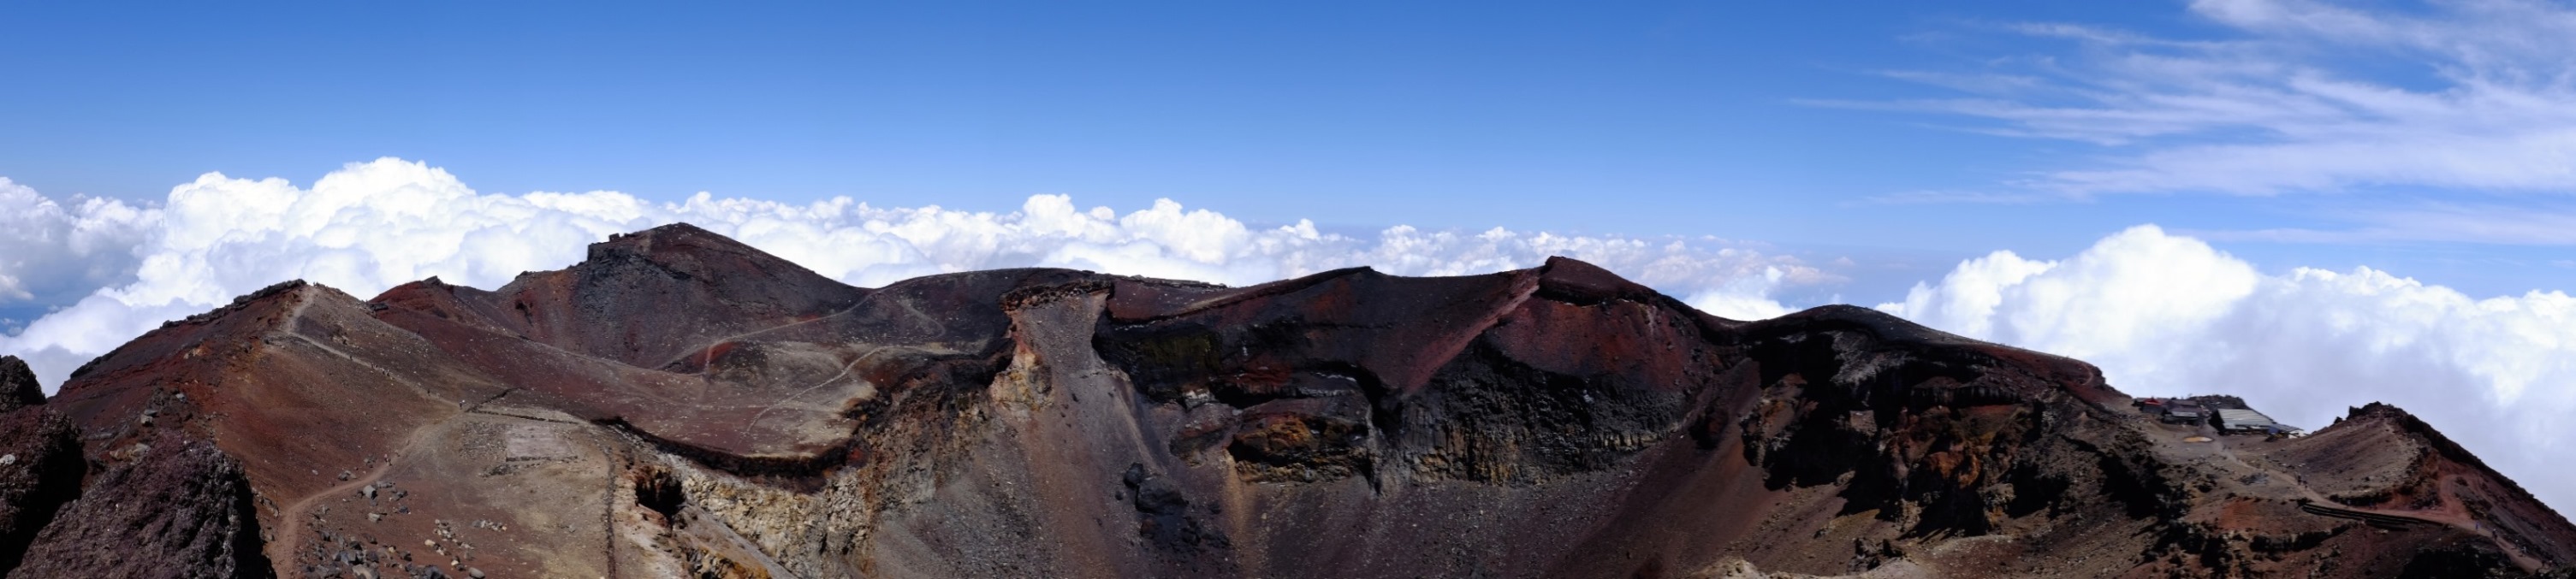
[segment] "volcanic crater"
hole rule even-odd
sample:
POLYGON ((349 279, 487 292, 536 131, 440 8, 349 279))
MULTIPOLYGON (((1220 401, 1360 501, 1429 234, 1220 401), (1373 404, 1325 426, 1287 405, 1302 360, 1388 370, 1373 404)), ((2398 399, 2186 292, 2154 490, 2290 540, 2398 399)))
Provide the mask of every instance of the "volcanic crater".
POLYGON ((529 273, 490 291, 423 279, 363 300, 324 285, 285 282, 149 333, 84 366, 49 400, 16 359, 0 359, 0 567, 16 577, 1738 577, 1836 575, 1883 577, 2567 577, 2576 561, 2576 527, 2429 425, 2397 408, 2372 403, 2306 437, 2246 436, 2154 419, 2082 361, 1952 336, 1865 308, 1830 305, 1759 322, 1721 319, 1576 259, 1485 275, 1418 279, 1354 267, 1243 288, 1056 269, 977 270, 859 289, 683 223, 610 238, 569 269, 529 273))

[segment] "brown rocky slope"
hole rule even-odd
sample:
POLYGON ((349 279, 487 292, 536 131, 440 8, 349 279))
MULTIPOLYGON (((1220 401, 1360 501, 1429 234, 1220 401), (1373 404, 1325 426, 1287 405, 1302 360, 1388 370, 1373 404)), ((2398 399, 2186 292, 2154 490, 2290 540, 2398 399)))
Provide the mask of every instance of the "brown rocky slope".
POLYGON ((583 263, 483 291, 426 279, 363 301, 328 287, 287 282, 148 334, 80 369, 51 401, 13 394, 34 385, 10 359, 0 369, 0 568, 21 576, 560 577, 1205 577, 1749 577, 1772 573, 1974 577, 2525 576, 2576 564, 2576 527, 2415 417, 2375 404, 2309 437, 2265 441, 2146 419, 2084 362, 1950 336, 1867 309, 1833 305, 1755 323, 1715 318, 1578 260, 1480 276, 1410 279, 1354 268, 1244 288, 1044 269, 967 272, 854 289, 694 226, 672 225, 596 243, 583 263))

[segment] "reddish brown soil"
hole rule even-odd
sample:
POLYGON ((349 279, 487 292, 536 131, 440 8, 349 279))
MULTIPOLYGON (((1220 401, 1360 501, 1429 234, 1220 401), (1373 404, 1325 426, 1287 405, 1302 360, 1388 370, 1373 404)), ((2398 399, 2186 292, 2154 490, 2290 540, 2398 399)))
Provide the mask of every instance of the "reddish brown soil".
POLYGON ((2376 404, 2310 437, 2270 441, 2153 422, 2083 362, 1956 337, 1862 308, 1831 306, 1755 323, 1716 318, 1578 260, 1480 276, 1408 279, 1355 268, 1243 288, 1037 268, 936 275, 874 289, 850 288, 701 229, 677 224, 594 244, 587 262, 487 291, 424 280, 364 301, 323 286, 287 283, 148 334, 81 369, 50 403, 0 413, 0 445, 43 447, 42 412, 71 419, 86 466, 41 480, 79 481, 79 500, 18 489, 0 469, 0 521, 44 528, 31 549, 0 527, 0 556, 32 552, 64 566, 128 548, 200 575, 374 576, 1073 577, 1694 577, 1784 573, 1963 576, 2517 576, 2576 563, 2576 528, 2416 418, 2376 404), (117 496, 189 501, 191 508, 137 512, 117 496), (118 539, 97 529, 110 522, 170 530, 118 539))

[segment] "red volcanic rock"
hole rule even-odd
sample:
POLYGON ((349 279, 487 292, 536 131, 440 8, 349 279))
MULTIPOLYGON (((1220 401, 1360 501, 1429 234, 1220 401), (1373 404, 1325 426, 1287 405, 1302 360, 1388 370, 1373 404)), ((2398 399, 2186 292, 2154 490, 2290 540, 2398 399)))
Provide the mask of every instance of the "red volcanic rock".
MULTIPOLYGON (((79 370, 52 403, 0 416, 60 413, 78 425, 77 440, 33 417, 25 445, 71 447, 100 469, 71 504, 44 526, 19 575, 160 565, 206 576, 831 576, 1694 577, 1789 573, 1984 576, 2452 576, 2540 572, 2576 561, 2576 528, 2417 419, 2377 406, 2306 438, 2255 439, 2151 420, 2084 362, 1960 338, 1860 307, 1830 306, 1763 321, 1723 320, 1579 260, 1477 276, 1409 279, 1358 267, 1242 288, 1045 268, 934 275, 873 289, 852 288, 698 228, 676 224, 595 243, 586 262, 483 291, 425 279, 365 300, 303 282, 284 283, 143 336, 79 370)), ((0 465, 0 501, 34 514, 48 503, 17 488, 0 465)), ((19 441, 15 422, 0 422, 0 447, 19 441)), ((80 480, 69 467, 32 481, 80 480)))
POLYGON ((456 312, 435 301, 421 304, 425 313, 475 321, 519 334, 536 342, 644 368, 659 368, 721 336, 774 328, 846 310, 867 292, 849 287, 735 241, 683 223, 637 234, 615 236, 590 248, 587 261, 567 270, 526 275, 491 293, 448 286, 434 279, 388 292, 386 298, 399 300, 412 293, 462 292, 456 312))

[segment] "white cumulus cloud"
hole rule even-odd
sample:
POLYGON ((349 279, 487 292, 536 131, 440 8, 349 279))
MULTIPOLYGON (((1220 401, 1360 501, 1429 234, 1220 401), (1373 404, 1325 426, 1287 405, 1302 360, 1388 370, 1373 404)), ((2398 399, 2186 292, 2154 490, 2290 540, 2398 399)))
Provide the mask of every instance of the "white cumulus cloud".
POLYGON ((1962 335, 2081 358, 2099 365, 2114 386, 2134 395, 2236 394, 2285 422, 2316 429, 2365 401, 2387 401, 2418 414, 2550 503, 2569 506, 2576 497, 2576 465, 2563 460, 2576 441, 2576 321, 2576 299, 2560 291, 2481 299, 2367 267, 2344 272, 2302 268, 2272 275, 2193 238, 2171 235, 2154 226, 2139 226, 2108 237, 2083 252, 2061 261, 2037 261, 2004 251, 1962 263, 1939 282, 1915 285, 1902 302, 1881 304, 1879 309, 1962 335))
POLYGON ((1833 276, 1794 259, 1707 240, 1564 235, 1496 229, 1482 232, 1433 231, 1401 226, 1359 236, 1324 233, 1305 220, 1285 227, 1253 227, 1224 215, 1166 200, 1123 214, 1106 207, 1079 208, 1066 196, 1038 195, 1012 213, 877 207, 843 197, 803 204, 700 194, 677 203, 657 203, 614 192, 481 194, 440 168, 391 158, 348 165, 303 188, 282 179, 242 179, 211 173, 177 187, 158 205, 141 207, 94 199, 60 203, 0 180, 0 305, 42 303, 59 308, 0 337, 0 352, 25 357, 51 389, 79 365, 167 321, 210 309, 273 282, 302 278, 365 297, 426 276, 489 289, 522 272, 561 268, 580 261, 588 244, 617 233, 684 221, 730 236, 846 283, 873 287, 921 275, 1002 267, 1049 266, 1246 285, 1361 264, 1402 275, 1465 275, 1536 266, 1553 254, 1587 260, 1722 313, 1758 318, 1787 311, 1769 293, 1785 285, 1832 282, 1833 276))
POLYGON ((108 283, 134 269, 138 258, 133 251, 158 217, 158 212, 109 199, 75 198, 64 204, 42 196, 34 190, 0 176, 0 246, 11 250, 0 253, 0 304, 60 301, 108 283))
MULTIPOLYGON (((588 244, 615 234, 683 220, 726 234, 844 282, 871 287, 921 275, 1001 267, 1052 266, 1245 285, 1360 264, 1401 275, 1463 275, 1534 266, 1553 254, 1591 261, 1722 316, 1763 319, 1791 310, 1773 297, 1779 290, 1837 282, 1835 274, 1795 259, 1719 240, 1567 235, 1506 230, 1442 231, 1399 226, 1357 235, 1322 232, 1311 222, 1265 228, 1167 200, 1124 213, 1051 195, 1033 196, 1012 213, 877 207, 842 197, 802 204, 701 194, 672 204, 612 192, 499 194, 478 193, 444 170, 394 158, 349 165, 308 185, 209 174, 177 187, 160 203, 137 205, 98 199, 52 200, 14 183, 0 183, 0 307, 47 306, 52 312, 0 335, 0 352, 26 357, 50 389, 80 364, 166 321, 207 310, 272 282, 302 278, 368 297, 397 284, 432 276, 468 286, 498 287, 520 272, 560 268, 580 261, 588 244)), ((2575 499, 2576 467, 2553 462, 2576 438, 2576 384, 2576 299, 2558 291, 2481 299, 2373 269, 2266 272, 2197 240, 2142 226, 2104 238, 2082 253, 2054 262, 2001 252, 1970 260, 1881 309, 1964 335, 2074 356, 2100 364, 2116 385, 2134 394, 2237 393, 2295 425, 2322 426, 2349 405, 2382 399, 2424 416, 2556 505, 2575 499)))

